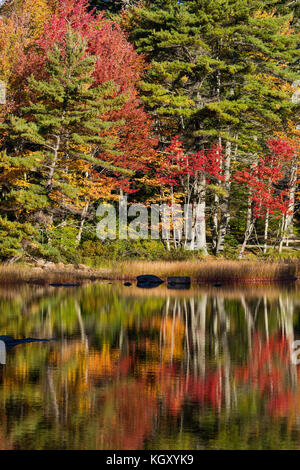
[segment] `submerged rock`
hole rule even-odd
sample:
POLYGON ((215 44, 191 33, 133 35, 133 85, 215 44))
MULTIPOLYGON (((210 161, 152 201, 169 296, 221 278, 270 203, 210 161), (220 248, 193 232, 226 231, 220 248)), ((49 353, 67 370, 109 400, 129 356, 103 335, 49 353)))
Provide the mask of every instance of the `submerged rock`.
POLYGON ((167 288, 169 289, 178 290, 189 290, 191 288, 191 284, 167 284, 167 288))
POLYGON ((124 282, 124 286, 128 287, 132 285, 132 283, 130 282, 124 282))
POLYGON ((179 277, 181 276, 176 276, 174 277, 169 277, 167 278, 168 286, 172 287, 181 286, 189 286, 191 285, 191 281, 190 277, 185 276, 179 277))
POLYGON ((0 335, 0 341, 4 342, 7 349, 10 349, 20 344, 36 342, 47 342, 51 341, 56 340, 55 338, 45 339, 30 338, 20 339, 14 339, 13 337, 5 335, 0 335))

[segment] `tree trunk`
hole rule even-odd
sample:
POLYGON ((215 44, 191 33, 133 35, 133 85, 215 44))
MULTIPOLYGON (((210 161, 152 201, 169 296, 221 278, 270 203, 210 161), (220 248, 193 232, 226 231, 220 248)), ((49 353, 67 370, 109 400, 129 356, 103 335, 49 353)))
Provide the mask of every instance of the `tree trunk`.
POLYGON ((212 242, 212 252, 216 254, 218 237, 218 218, 219 202, 219 198, 218 194, 215 194, 214 198, 214 202, 213 211, 211 219, 212 242))
POLYGON ((57 144, 55 148, 53 149, 54 153, 54 157, 50 166, 50 169, 47 182, 47 187, 51 188, 53 184, 53 181, 54 173, 58 157, 58 153, 60 146, 60 138, 61 137, 57 136, 57 144))
POLYGON ((263 253, 266 254, 267 248, 268 235, 269 221, 269 209, 267 209, 265 220, 264 238, 264 242, 263 253))
POLYGON ((230 218, 229 204, 229 200, 231 181, 231 156, 232 146, 231 142, 227 141, 226 146, 224 168, 224 178, 225 176, 224 187, 227 195, 223 197, 223 201, 221 205, 221 215, 220 226, 218 235, 218 239, 216 251, 217 254, 224 251, 224 246, 225 238, 229 226, 230 218))
POLYGON ((293 232, 293 222, 294 212, 295 200, 295 196, 297 185, 297 176, 298 164, 298 160, 297 156, 294 156, 292 163, 289 184, 289 202, 288 213, 286 217, 287 218, 286 223, 286 232, 287 230, 286 239, 286 246, 290 245, 289 244, 289 237, 293 232))
POLYGON ((206 217, 205 213, 206 205, 206 179, 202 178, 199 185, 198 190, 198 203, 196 207, 195 216, 194 232, 193 236, 192 245, 193 249, 201 250, 206 257, 208 254, 207 250, 206 235, 206 217))
POLYGON ((250 237, 253 231, 255 223, 255 220, 253 216, 252 215, 250 222, 247 226, 245 232, 244 239, 238 258, 240 259, 242 258, 247 244, 250 237))
POLYGON ((286 233, 287 229, 287 214, 284 214, 282 218, 282 223, 280 232, 279 249, 278 248, 279 253, 282 253, 283 245, 284 241, 284 237, 286 233))
POLYGON ((88 202, 83 209, 81 216, 81 220, 79 229, 78 233, 76 237, 76 246, 78 246, 80 244, 85 221, 88 213, 89 203, 90 202, 88 202))

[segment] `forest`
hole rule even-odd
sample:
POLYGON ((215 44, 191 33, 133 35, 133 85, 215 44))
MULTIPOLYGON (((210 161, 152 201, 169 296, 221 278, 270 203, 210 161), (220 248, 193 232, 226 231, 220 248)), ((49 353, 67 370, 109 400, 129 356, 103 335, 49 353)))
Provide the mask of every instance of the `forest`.
POLYGON ((104 260, 185 260, 209 257, 228 258, 296 259, 300 224, 299 207, 300 96, 299 45, 300 10, 298 1, 282 0, 12 0, 3 0, 0 8, 0 260, 4 262, 47 260, 57 263, 83 263, 96 266, 104 260), (119 197, 126 195, 130 204, 140 203, 148 207, 152 204, 181 205, 190 204, 198 208, 194 218, 195 242, 192 249, 186 249, 186 241, 176 235, 175 227, 171 227, 170 239, 108 239, 102 242, 96 237, 97 207, 102 203, 118 205, 119 197))

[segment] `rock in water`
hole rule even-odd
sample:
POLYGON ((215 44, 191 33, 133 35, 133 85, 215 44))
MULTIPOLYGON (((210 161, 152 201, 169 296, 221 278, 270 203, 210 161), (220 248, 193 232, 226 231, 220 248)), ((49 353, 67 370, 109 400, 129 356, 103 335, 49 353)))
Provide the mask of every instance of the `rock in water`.
POLYGON ((137 276, 137 287, 142 288, 153 288, 157 287, 163 283, 164 281, 158 277, 154 275, 140 275, 142 276, 137 276))
POLYGON ((124 286, 128 287, 132 285, 132 283, 130 282, 124 282, 124 286))
POLYGON ((169 277, 167 278, 168 288, 171 289, 189 289, 191 284, 191 280, 190 277, 185 276, 181 277, 175 276, 177 277, 169 277))
POLYGON ((0 341, 4 342, 6 347, 6 349, 11 349, 16 346, 22 344, 26 343, 41 342, 47 342, 55 340, 55 338, 45 339, 30 338, 20 339, 14 339, 13 337, 5 335, 0 335, 0 341))

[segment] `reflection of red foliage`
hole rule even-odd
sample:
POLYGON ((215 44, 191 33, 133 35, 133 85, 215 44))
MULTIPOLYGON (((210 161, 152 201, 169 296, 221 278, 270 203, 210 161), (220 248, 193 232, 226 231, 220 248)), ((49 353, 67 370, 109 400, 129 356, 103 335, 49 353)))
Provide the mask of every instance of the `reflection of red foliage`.
POLYGON ((283 385, 283 378, 284 370, 283 365, 287 366, 289 359, 289 346, 286 337, 279 335, 270 338, 269 340, 262 343, 258 335, 254 334, 253 348, 251 360, 247 366, 235 367, 234 376, 238 382, 243 384, 250 383, 251 385, 259 388, 260 393, 271 390, 278 393, 283 385))
POLYGON ((164 396, 164 400, 171 414, 176 416, 179 412, 185 399, 188 399, 202 404, 207 403, 214 408, 219 408, 221 405, 223 396, 222 385, 223 371, 221 370, 210 373, 203 379, 198 378, 191 374, 187 375, 180 373, 174 366, 169 368, 166 365, 159 370, 157 377, 159 383, 159 387, 164 396))
POLYGON ((118 382, 106 397, 104 406, 107 405, 109 409, 111 401, 113 411, 106 436, 106 447, 111 449, 134 450, 141 449, 145 440, 152 431, 153 419, 157 411, 157 403, 156 399, 148 389, 145 383, 141 381, 135 381, 120 385, 118 382))
POLYGON ((285 391, 271 399, 268 404, 268 409, 271 414, 275 416, 286 416, 289 410, 294 402, 295 398, 294 394, 290 391, 285 391))
MULTIPOLYGON (((106 397, 106 401, 112 400, 117 403, 116 420, 109 435, 112 443, 116 438, 119 448, 126 449, 140 448, 145 438, 151 431, 151 422, 157 408, 157 394, 153 391, 156 390, 167 411, 171 416, 176 417, 180 414, 185 402, 193 402, 220 411, 225 399, 225 372, 223 366, 215 370, 211 370, 207 368, 204 376, 198 377, 191 373, 187 374, 183 371, 179 363, 170 365, 164 364, 158 365, 155 375, 151 375, 151 386, 147 388, 147 379, 138 381, 134 386, 129 382, 120 388, 116 387, 112 396, 106 397), (116 428, 118 426, 123 430, 120 435, 116 428)), ((254 333, 251 355, 245 365, 231 367, 229 373, 230 382, 240 388, 240 394, 257 391, 268 412, 275 416, 285 416, 296 397, 288 389, 290 383, 285 381, 285 374, 289 366, 289 344, 287 338, 280 334, 271 336, 268 341, 260 338, 259 333, 254 333)), ((130 356, 124 358, 117 364, 112 372, 112 376, 117 380, 121 376, 130 376, 134 371, 135 360, 130 356)))
MULTIPOLYGON (((237 385, 250 387, 253 390, 258 388, 261 398, 264 393, 267 397, 271 394, 272 398, 267 406, 270 412, 279 414, 284 412, 288 408, 293 396, 290 392, 284 390, 285 385, 284 374, 287 369, 289 361, 289 345, 286 337, 282 335, 274 335, 267 341, 262 342, 257 333, 256 333, 253 340, 252 355, 248 363, 244 366, 237 366, 231 370, 230 375, 237 385)), ((193 401, 203 404, 207 404, 213 408, 220 409, 224 398, 224 368, 214 371, 207 371, 205 377, 198 378, 191 374, 187 375, 178 370, 177 366, 162 366, 157 375, 157 380, 165 402, 171 414, 175 416, 179 413, 182 406, 185 400, 193 401)))
POLYGON ((126 376, 128 375, 133 362, 131 357, 127 357, 123 359, 122 359, 119 364, 117 368, 117 373, 119 373, 121 375, 126 376))
POLYGON ((199 402, 203 404, 207 402, 214 408, 219 408, 221 405, 223 397, 222 382, 223 376, 223 372, 224 371, 220 370, 212 373, 208 373, 204 380, 196 379, 192 376, 190 379, 188 390, 191 397, 193 401, 199 402))

